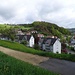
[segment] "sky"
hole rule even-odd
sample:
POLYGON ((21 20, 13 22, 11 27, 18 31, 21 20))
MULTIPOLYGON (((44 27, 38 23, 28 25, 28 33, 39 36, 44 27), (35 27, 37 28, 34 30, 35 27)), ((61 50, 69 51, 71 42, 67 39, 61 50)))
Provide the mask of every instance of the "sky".
POLYGON ((44 21, 57 24, 58 26, 68 28, 75 28, 75 0, 0 0, 0 23, 2 24, 6 23, 13 24, 26 24, 31 23, 35 21, 44 21))

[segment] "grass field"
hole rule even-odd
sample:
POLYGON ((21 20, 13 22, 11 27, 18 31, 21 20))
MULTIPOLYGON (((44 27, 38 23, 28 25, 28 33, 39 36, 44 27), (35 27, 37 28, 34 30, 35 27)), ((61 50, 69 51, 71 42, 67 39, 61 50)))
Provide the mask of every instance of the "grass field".
POLYGON ((41 68, 36 66, 34 66, 28 63, 26 63, 22 61, 16 59, 7 55, 2 53, 1 51, 0 54, 0 75, 59 75, 59 74, 54 73, 41 68))
POLYGON ((37 54, 37 55, 49 57, 61 59, 67 60, 75 62, 75 55, 67 54, 56 54, 49 52, 45 52, 40 50, 36 50, 32 48, 29 48, 21 44, 14 42, 6 41, 0 40, 0 46, 6 47, 12 49, 20 51, 29 53, 33 54, 37 54))
POLYGON ((24 29, 28 30, 32 28, 33 27, 28 27, 16 25, 12 25, 0 24, 0 30, 10 29, 11 27, 14 28, 18 28, 24 30, 24 29))
POLYGON ((0 24, 0 30, 9 29, 11 26, 3 24, 0 24))

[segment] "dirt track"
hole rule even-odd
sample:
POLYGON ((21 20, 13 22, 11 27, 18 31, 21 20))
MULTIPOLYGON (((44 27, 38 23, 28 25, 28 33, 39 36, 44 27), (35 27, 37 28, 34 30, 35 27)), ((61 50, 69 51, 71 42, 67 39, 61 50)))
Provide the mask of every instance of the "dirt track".
POLYGON ((14 57, 23 61, 30 63, 34 65, 39 65, 39 63, 43 62, 48 60, 49 58, 36 55, 31 54, 18 51, 13 50, 11 49, 5 48, 0 46, 0 51, 6 54, 14 57))

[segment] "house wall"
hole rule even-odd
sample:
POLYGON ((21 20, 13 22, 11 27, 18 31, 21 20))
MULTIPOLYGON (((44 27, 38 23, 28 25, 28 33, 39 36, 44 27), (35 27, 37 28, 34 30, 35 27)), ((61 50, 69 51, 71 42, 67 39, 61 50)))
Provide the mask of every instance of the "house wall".
POLYGON ((44 51, 45 49, 46 51, 45 46, 45 45, 44 43, 42 47, 44 51))
POLYGON ((61 53, 61 44, 59 40, 56 40, 56 41, 53 46, 53 53, 57 53, 57 51, 60 55, 61 53))
POLYGON ((32 47, 34 46, 34 37, 32 35, 29 41, 29 46, 32 47))
POLYGON ((75 44, 75 40, 74 38, 71 42, 71 44, 75 44))
POLYGON ((8 38, 0 38, 2 40, 8 40, 8 38))

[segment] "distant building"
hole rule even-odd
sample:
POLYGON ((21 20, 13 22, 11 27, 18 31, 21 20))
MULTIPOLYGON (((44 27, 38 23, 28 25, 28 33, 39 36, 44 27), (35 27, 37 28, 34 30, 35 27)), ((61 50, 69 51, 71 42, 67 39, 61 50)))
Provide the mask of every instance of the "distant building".
POLYGON ((37 34, 37 37, 44 37, 44 35, 42 34, 37 34))
POLYGON ((29 32, 27 32, 26 35, 31 35, 31 33, 29 32))
POLYGON ((58 39, 54 38, 41 38, 39 42, 39 46, 40 46, 42 50, 51 52, 55 53, 59 53, 60 55, 61 51, 61 43, 58 39))
POLYGON ((17 36, 16 41, 20 43, 23 41, 27 41, 27 46, 32 47, 34 46, 34 37, 31 35, 17 35, 16 38, 17 36))
POLYGON ((34 33, 39 33, 35 30, 31 31, 32 35, 34 33))
POLYGON ((16 32, 18 33, 15 35, 26 35, 20 30, 16 32))
POLYGON ((46 36, 46 38, 59 38, 56 36, 46 36))

